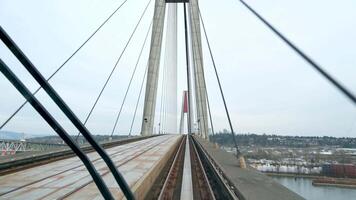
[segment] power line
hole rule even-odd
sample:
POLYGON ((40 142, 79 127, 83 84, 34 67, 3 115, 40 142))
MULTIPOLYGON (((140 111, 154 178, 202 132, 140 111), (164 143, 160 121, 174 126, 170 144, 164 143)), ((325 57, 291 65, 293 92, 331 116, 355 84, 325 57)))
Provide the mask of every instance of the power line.
POLYGON ((335 79, 329 74, 319 65, 314 61, 295 45, 280 32, 275 28, 266 20, 244 1, 240 0, 241 3, 259 19, 273 32, 281 39, 292 49, 308 63, 318 72, 326 79, 330 82, 341 92, 347 97, 356 105, 356 97, 352 94, 353 93, 343 86, 335 79))
MULTIPOLYGON (((86 124, 89 119, 101 96, 111 78, 117 67, 120 61, 128 46, 140 23, 147 9, 149 4, 150 4, 151 0, 150 0, 145 8, 143 13, 142 13, 140 18, 130 36, 123 49, 115 63, 115 64, 109 75, 104 84, 92 107, 86 118, 84 122, 84 126, 86 124)), ((76 137, 76 141, 81 133, 79 132, 76 137)))
POLYGON ((143 43, 141 49, 136 63, 133 71, 131 75, 131 77, 127 88, 121 105, 120 108, 119 112, 118 112, 116 120, 114 126, 112 130, 111 137, 113 136, 115 130, 119 119, 124 105, 126 100, 127 95, 129 91, 132 81, 136 72, 137 68, 138 65, 142 54, 147 40, 149 34, 152 26, 152 21, 148 29, 143 43))
MULTIPOLYGON (((112 16, 128 1, 126 0, 120 4, 114 11, 89 37, 71 54, 55 71, 51 76, 46 79, 48 81, 60 71, 80 50, 105 24, 112 18, 112 16)), ((0 126, 0 130, 19 112, 27 103, 28 101, 26 100, 8 119, 0 126)), ((31 94, 36 95, 41 88, 41 87, 37 88, 34 93, 31 94)), ((3 31, 4 31, 2 27, 0 26, 1 33, 3 31)))

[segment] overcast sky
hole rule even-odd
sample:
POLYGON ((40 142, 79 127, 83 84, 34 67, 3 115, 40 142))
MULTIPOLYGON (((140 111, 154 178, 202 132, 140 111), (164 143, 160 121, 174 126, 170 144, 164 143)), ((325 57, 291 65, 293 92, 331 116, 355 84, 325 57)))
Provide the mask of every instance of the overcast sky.
MULTIPOLYGON (((201 10, 218 67, 236 132, 246 133, 295 135, 342 136, 356 137, 356 107, 274 35, 236 0, 220 1, 207 0, 200 2, 201 10)), ((0 0, 0 24, 46 77, 50 76, 66 59, 110 14, 124 0, 54 0, 20 1, 0 0)), ((290 39, 352 91, 356 94, 356 0, 268 0, 248 0, 250 4, 290 39)), ((130 35, 148 1, 138 0, 129 0, 120 10, 50 82, 53 86, 79 117, 83 121, 130 35)), ((140 25, 99 103, 88 123, 88 128, 95 134, 110 133, 139 52, 153 15, 153 0, 140 25)), ((55 134, 31 106, 28 105, 3 129, 34 134, 55 134)), ((216 129, 220 130, 228 127, 204 38, 203 39, 203 51, 208 90, 216 129)), ((128 133, 140 85, 148 57, 149 49, 146 44, 133 85, 116 132, 128 133)), ((4 76, 0 75, 0 123, 4 122, 24 100, 4 76)), ((181 94, 185 86, 184 34, 182 8, 180 4, 178 11, 178 106, 180 110, 181 94)), ((4 45, 0 41, 0 56, 33 92, 38 86, 4 45)), ((43 91, 36 95, 71 134, 77 133, 75 129, 43 91)), ((134 132, 138 133, 140 129, 143 103, 141 100, 134 132)))

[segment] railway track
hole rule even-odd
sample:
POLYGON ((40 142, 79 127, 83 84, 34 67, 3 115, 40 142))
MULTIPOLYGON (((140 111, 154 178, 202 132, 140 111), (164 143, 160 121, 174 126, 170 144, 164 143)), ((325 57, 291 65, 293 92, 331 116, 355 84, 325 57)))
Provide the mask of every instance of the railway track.
MULTIPOLYGON (((156 170, 154 179, 150 179, 146 183, 148 192, 141 193, 140 199, 195 199, 199 200, 232 199, 241 199, 222 174, 220 170, 198 142, 191 136, 186 136, 180 137, 167 135, 165 136, 139 141, 123 146, 119 146, 108 149, 107 151, 111 158, 118 168, 132 180, 132 175, 138 178, 144 176, 138 175, 142 169, 146 174, 150 168, 150 163, 155 163, 155 155, 158 160, 163 155, 170 155, 156 170), (134 166, 137 171, 132 174, 129 173, 134 166), (169 148, 171 153, 165 154, 169 148), (148 183, 153 180, 155 184, 148 183), (166 144, 175 145, 170 147, 166 144), (187 192, 191 195, 186 196, 187 192)), ((70 158, 65 160, 59 161, 31 169, 18 172, 1 177, 0 188, 0 199, 4 198, 31 199, 95 199, 100 197, 91 177, 77 158, 70 158), (20 185, 16 182, 21 178, 20 185), (7 187, 2 188, 1 184, 7 187), (13 187, 8 187, 8 183, 13 187)), ((121 191, 111 179, 111 174, 107 167, 97 153, 93 152, 88 154, 91 160, 104 180, 109 183, 110 190, 117 199, 123 198, 121 191)), ((141 179, 135 179, 136 181, 129 181, 131 187, 136 187, 135 184, 141 179)))
POLYGON ((215 162, 210 157, 199 143, 193 136, 192 138, 192 142, 193 142, 199 156, 200 156, 200 160, 204 168, 207 177, 209 181, 209 184, 214 194, 215 199, 222 200, 234 199, 241 200, 245 200, 240 194, 240 192, 236 189, 234 185, 229 182, 229 180, 219 168, 215 162))
POLYGON ((178 197, 180 197, 182 173, 183 170, 184 152, 185 147, 186 143, 186 137, 185 135, 182 139, 174 158, 164 183, 161 191, 158 197, 158 199, 162 199, 166 200, 171 199, 178 199, 178 197))
POLYGON ((183 167, 185 150, 186 150, 185 145, 189 145, 190 148, 191 171, 193 191, 193 198, 197 200, 210 200, 221 199, 225 200, 236 199, 240 199, 231 186, 227 184, 220 172, 214 165, 213 161, 209 157, 204 151, 197 141, 194 140, 194 137, 186 136, 190 138, 188 139, 183 138, 173 160, 169 164, 169 171, 165 177, 164 183, 160 191, 159 196, 152 196, 145 199, 158 199, 162 200, 175 199, 182 199, 181 195, 182 181, 182 177, 188 175, 184 173, 183 167))

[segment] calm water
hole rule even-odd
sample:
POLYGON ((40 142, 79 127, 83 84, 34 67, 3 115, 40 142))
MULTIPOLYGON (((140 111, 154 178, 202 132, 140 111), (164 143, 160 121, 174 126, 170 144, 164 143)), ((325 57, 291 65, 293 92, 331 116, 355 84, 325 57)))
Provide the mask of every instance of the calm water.
POLYGON ((352 189, 333 187, 317 186, 313 186, 312 183, 312 179, 303 178, 299 178, 295 179, 290 177, 273 177, 276 181, 285 186, 291 190, 297 193, 308 200, 352 200, 356 199, 356 189, 352 189))

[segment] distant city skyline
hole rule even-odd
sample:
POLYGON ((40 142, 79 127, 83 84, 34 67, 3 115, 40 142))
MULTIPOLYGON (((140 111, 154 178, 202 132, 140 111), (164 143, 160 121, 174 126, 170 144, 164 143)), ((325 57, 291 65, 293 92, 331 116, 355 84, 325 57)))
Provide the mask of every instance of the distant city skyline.
MULTIPOLYGON (((218 4, 214 1, 200 1, 200 7, 212 47, 236 133, 247 133, 313 136, 356 137, 356 107, 283 43, 237 1, 222 2, 218 4)), ((46 78, 57 69, 63 62, 110 14, 124 0, 114 1, 48 1, 0 1, 0 24, 11 36, 43 74, 46 78)), ((298 46, 355 94, 356 90, 356 22, 356 1, 346 0, 339 2, 328 0, 273 1, 247 1, 298 46)), ((119 11, 50 82, 77 115, 83 121, 130 35, 148 1, 129 0, 119 11)), ((87 126, 93 134, 111 132, 118 111, 141 46, 153 15, 153 0, 142 21, 107 88, 88 122, 87 126)), ((228 126, 204 37, 202 39, 206 81, 212 110, 215 131, 228 130, 228 126)), ((56 134, 29 104, 2 130, 38 134, 56 134)), ((149 45, 146 45, 143 55, 116 132, 127 133, 129 129, 149 51, 149 45)), ((0 78, 0 123, 2 123, 20 106, 24 99, 1 73, 0 78)), ((182 6, 180 4, 178 11, 178 115, 180 111, 182 91, 186 89, 185 77, 184 36, 182 6)), ((0 57, 22 80, 33 91, 37 88, 37 84, 1 41, 0 44, 0 57)), ((70 134, 77 134, 76 129, 42 90, 37 96, 70 134)), ((133 132, 137 135, 141 127, 143 100, 142 96, 133 132)), ((156 107, 156 122, 159 115, 159 106, 156 107)), ((157 98, 158 106, 161 101, 157 98)))

